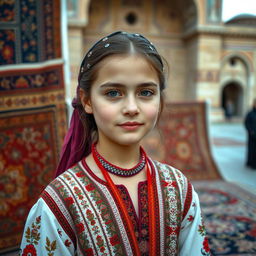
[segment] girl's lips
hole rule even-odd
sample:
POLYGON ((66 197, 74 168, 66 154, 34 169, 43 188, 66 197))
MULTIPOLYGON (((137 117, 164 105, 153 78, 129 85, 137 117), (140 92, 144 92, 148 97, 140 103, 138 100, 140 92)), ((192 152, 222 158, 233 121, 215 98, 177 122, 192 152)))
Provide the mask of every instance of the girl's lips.
POLYGON ((136 122, 126 122, 119 125, 124 126, 122 125, 126 126, 131 126, 138 125, 142 125, 142 123, 136 122))
POLYGON ((127 123, 123 123, 119 125, 121 127, 127 130, 134 130, 138 128, 142 125, 143 125, 142 123, 134 122, 125 122, 127 123))

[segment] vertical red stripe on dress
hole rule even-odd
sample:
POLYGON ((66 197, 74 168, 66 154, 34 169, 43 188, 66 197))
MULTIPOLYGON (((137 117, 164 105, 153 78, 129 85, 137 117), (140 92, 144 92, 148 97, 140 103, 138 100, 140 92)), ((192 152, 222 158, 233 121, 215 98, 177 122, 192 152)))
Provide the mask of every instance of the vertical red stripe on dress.
POLYGON ((190 182, 188 182, 187 192, 184 205, 183 216, 182 220, 183 220, 188 212, 189 209, 191 205, 192 199, 192 186, 190 182))

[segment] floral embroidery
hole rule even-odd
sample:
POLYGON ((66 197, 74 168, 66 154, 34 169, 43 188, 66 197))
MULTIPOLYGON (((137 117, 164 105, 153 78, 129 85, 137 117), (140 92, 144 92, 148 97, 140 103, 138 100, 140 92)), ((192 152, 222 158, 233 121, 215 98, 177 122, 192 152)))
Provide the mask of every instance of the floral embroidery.
POLYGON ((171 186, 175 187, 176 189, 177 187, 177 181, 173 181, 167 182, 164 180, 162 180, 162 183, 164 187, 171 186))
POLYGON ((179 227, 173 228, 168 226, 167 229, 167 235, 170 236, 168 235, 173 235, 173 233, 176 237, 178 235, 179 231, 179 227))
POLYGON ((48 252, 48 256, 53 256, 54 254, 53 252, 55 251, 57 247, 56 244, 56 240, 55 240, 51 243, 48 237, 46 237, 46 245, 45 247, 48 252))
POLYGON ((140 183, 139 188, 139 195, 140 213, 141 217, 140 221, 139 225, 140 223, 139 231, 140 229, 140 242, 139 244, 142 256, 148 255, 149 251, 149 231, 148 233, 149 228, 148 201, 148 196, 147 192, 148 192, 147 188, 147 184, 146 182, 144 183, 140 183))
POLYGON ((79 172, 77 172, 76 175, 78 177, 84 177, 84 173, 81 171, 79 172))
POLYGON ((37 245, 39 240, 40 240, 40 235, 39 230, 41 226, 41 216, 38 216, 36 219, 36 221, 32 223, 31 228, 30 230, 30 227, 28 227, 25 233, 25 236, 27 243, 32 244, 33 244, 37 245))
POLYGON ((61 238, 62 234, 62 231, 59 229, 57 229, 57 231, 61 238))
POLYGON ((178 248, 178 235, 180 231, 181 217, 180 213, 182 208, 181 202, 178 201, 177 198, 180 198, 180 191, 178 185, 177 187, 178 182, 182 183, 181 177, 179 172, 175 172, 171 167, 155 162, 159 169, 159 173, 161 181, 165 181, 165 185, 168 185, 163 187, 163 194, 165 209, 166 216, 165 223, 166 232, 165 243, 165 250, 168 255, 176 255, 178 248))
MULTIPOLYGON (((92 255, 96 252, 101 255, 124 255, 125 249, 129 248, 122 239, 123 238, 118 229, 120 220, 116 217, 118 213, 113 211, 112 205, 109 205, 108 190, 98 181, 93 176, 91 177, 86 171, 86 166, 84 165, 85 170, 81 169, 79 164, 58 177, 51 185, 55 193, 62 198, 66 207, 73 219, 76 230, 78 240, 81 245, 81 249, 85 255, 92 255)), ((164 212, 164 221, 158 224, 163 225, 163 232, 165 236, 162 241, 164 244, 163 251, 163 255, 177 255, 178 249, 178 236, 180 231, 182 204, 178 199, 186 196, 186 179, 180 173, 168 166, 160 164, 158 166, 161 185, 161 191, 158 192, 163 194, 164 212)), ((138 239, 141 255, 148 255, 149 248, 148 245, 148 211, 147 182, 139 184, 139 198, 140 220, 137 219, 132 203, 125 187, 117 186, 120 192, 130 214, 132 216, 135 232, 138 239)), ((200 253, 205 256, 210 255, 209 252, 208 240, 204 238, 205 232, 204 225, 199 225, 197 231, 197 238, 200 237, 196 249, 200 253)), ((185 222, 190 222, 195 221, 193 214, 188 214, 185 222)), ((64 243, 68 248, 72 243, 67 239, 64 243)), ((191 202, 191 206, 196 207, 196 204, 191 202)))
POLYGON ((82 233, 85 229, 83 223, 79 223, 77 224, 76 225, 77 233, 78 235, 82 233))
POLYGON ((186 219, 191 222, 195 219, 194 218, 192 215, 188 215, 190 216, 186 219))
POLYGON ((70 247, 71 243, 67 238, 64 243, 66 247, 70 247))
POLYGON ((26 246, 23 251, 22 256, 35 256, 37 255, 36 250, 33 244, 30 244, 26 246))
POLYGON ((95 223, 96 223, 94 219, 94 215, 92 214, 91 210, 87 209, 86 211, 86 215, 88 219, 89 220, 91 225, 95 225, 95 223))
POLYGON ((177 186, 177 181, 173 181, 169 184, 172 186, 176 188, 177 188, 178 184, 177 186))
POLYGON ((88 192, 89 192, 95 189, 94 185, 91 183, 89 184, 85 187, 88 192))
POLYGON ((104 242, 101 236, 99 235, 96 237, 97 243, 96 243, 100 249, 101 252, 104 252, 105 251, 104 242))
POLYGON ((75 192, 80 200, 82 200, 84 197, 82 192, 78 187, 74 187, 75 192))
POLYGON ((164 187, 167 187, 169 184, 169 182, 167 182, 164 180, 162 180, 162 183, 164 187))
POLYGON ((31 227, 32 228, 28 227, 25 233, 26 242, 28 243, 24 249, 22 255, 23 256, 36 256, 37 254, 36 250, 34 246, 35 245, 37 245, 39 240, 40 240, 40 235, 39 231, 41 227, 41 216, 37 216, 34 223, 33 221, 31 227))
MULTIPOLYGON (((74 216, 74 223, 77 230, 78 238, 81 244, 83 244, 83 248, 92 248, 92 244, 95 244, 98 248, 96 238, 100 234, 104 243, 104 248, 101 247, 98 249, 106 254, 106 250, 110 249, 113 254, 118 254, 122 255, 124 251, 124 246, 120 239, 116 221, 113 215, 111 207, 109 206, 104 193, 100 190, 98 188, 94 182, 92 182, 83 170, 81 170, 80 166, 74 166, 72 169, 64 173, 58 179, 54 180, 51 184, 58 192, 65 202, 65 198, 72 197, 72 195, 62 181, 63 179, 68 182, 68 185, 75 193, 74 204, 66 205, 71 215, 74 216), (115 237, 115 234, 118 242, 112 241, 114 245, 113 247, 107 247, 109 237, 115 237), (78 207, 79 204, 86 218, 82 218, 82 213, 78 207), (92 234, 94 239, 88 235, 87 229, 92 234), (76 178, 73 178, 74 174, 76 178), (75 201, 76 197, 77 201, 75 201)), ((90 255, 90 251, 85 254, 90 255)))
POLYGON ((208 239, 208 238, 204 236, 206 236, 206 232, 205 227, 204 225, 199 225, 198 231, 200 235, 204 237, 203 244, 203 248, 201 250, 202 255, 206 256, 210 256, 211 255, 209 246, 208 239))
POLYGON ((134 227, 135 233, 135 234, 138 240, 138 222, 136 216, 135 210, 133 206, 132 202, 129 196, 128 192, 124 186, 118 186, 118 189, 124 202, 125 202, 126 207, 132 222, 134 227))
POLYGON ((206 252, 210 252, 209 243, 208 242, 208 238, 205 237, 203 243, 203 247, 205 251, 206 252))
POLYGON ((89 256, 93 256, 94 254, 92 248, 89 248, 84 250, 85 254, 85 255, 89 256))
POLYGON ((72 204, 74 203, 74 199, 72 197, 69 197, 65 198, 65 201, 68 207, 72 204))
POLYGON ((203 248, 201 250, 202 255, 207 256, 211 256, 209 245, 208 240, 205 236, 203 243, 203 248))
POLYGON ((201 236, 205 236, 206 234, 205 226, 203 225, 199 225, 198 232, 199 232, 201 236))
POLYGON ((117 235, 114 235, 114 236, 110 238, 110 242, 112 246, 114 246, 120 243, 119 239, 117 235))

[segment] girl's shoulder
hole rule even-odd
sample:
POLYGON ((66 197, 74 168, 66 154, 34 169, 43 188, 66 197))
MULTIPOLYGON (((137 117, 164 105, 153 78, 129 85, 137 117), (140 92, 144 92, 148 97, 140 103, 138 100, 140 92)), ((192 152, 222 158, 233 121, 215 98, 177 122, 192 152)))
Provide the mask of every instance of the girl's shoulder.
POLYGON ((81 162, 79 162, 77 163, 71 167, 69 168, 61 174, 55 178, 52 182, 53 182, 60 179, 63 180, 69 179, 67 180, 69 180, 75 177, 76 176, 80 176, 77 173, 82 171, 83 168, 81 166, 81 162))
POLYGON ((179 176, 184 176, 182 177, 186 178, 184 174, 182 173, 183 172, 174 167, 168 164, 160 162, 156 160, 152 160, 153 163, 159 172, 171 175, 171 174, 179 176))
POLYGON ((58 176, 53 179, 45 188, 43 192, 43 193, 48 192, 53 190, 56 191, 63 189, 63 187, 66 187, 71 183, 81 176, 81 174, 79 176, 79 173, 83 173, 81 168, 79 164, 77 164, 68 169, 58 176))
POLYGON ((165 163, 160 162, 155 160, 152 161, 152 162, 159 174, 160 179, 164 182, 174 182, 179 183, 176 185, 179 185, 183 187, 186 186, 189 181, 188 180, 185 175, 181 171, 174 167, 165 163))

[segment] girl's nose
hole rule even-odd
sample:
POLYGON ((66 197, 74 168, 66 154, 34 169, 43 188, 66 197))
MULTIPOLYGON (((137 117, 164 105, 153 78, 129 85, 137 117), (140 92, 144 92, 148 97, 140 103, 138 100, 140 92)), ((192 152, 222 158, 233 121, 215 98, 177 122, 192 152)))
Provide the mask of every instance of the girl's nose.
POLYGON ((135 97, 133 96, 129 96, 131 97, 127 97, 127 99, 124 103, 123 113, 126 115, 130 115, 133 116, 138 114, 139 112, 139 107, 135 97))

